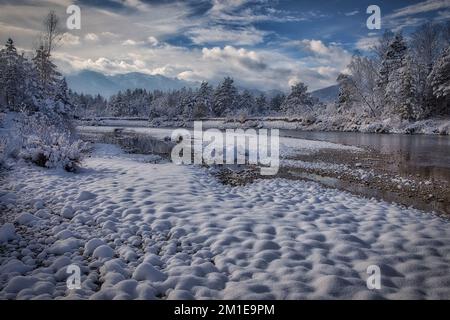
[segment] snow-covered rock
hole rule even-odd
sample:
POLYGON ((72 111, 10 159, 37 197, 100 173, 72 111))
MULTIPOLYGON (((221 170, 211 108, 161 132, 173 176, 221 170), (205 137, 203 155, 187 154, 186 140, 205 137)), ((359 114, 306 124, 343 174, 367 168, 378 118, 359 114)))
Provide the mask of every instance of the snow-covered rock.
POLYGON ((34 204, 34 208, 37 210, 45 208, 44 207, 44 202, 41 200, 36 200, 34 204))
POLYGON ((19 224, 24 225, 30 226, 37 222, 40 219, 32 214, 31 214, 27 212, 20 214, 15 220, 15 222, 19 224))
POLYGON ((94 250, 92 256, 95 258, 101 259, 105 259, 112 258, 114 255, 114 251, 110 246, 106 245, 100 245, 94 250))
MULTIPOLYGON (((127 159, 123 154, 119 157, 93 156, 85 161, 86 171, 78 175, 53 173, 33 166, 16 166, 13 177, 6 181, 6 185, 25 197, 30 194, 29 206, 35 198, 46 199, 48 210, 70 204, 76 209, 77 215, 71 220, 62 219, 57 211, 28 228, 20 228, 20 240, 2 245, 0 299, 64 298, 91 299, 193 299, 311 299, 402 298, 409 297, 447 299, 450 295, 448 269, 450 262, 450 230, 448 220, 425 212, 377 200, 360 197, 308 181, 294 181, 282 179, 262 179, 241 187, 230 187, 212 179, 204 169, 196 166, 179 166, 169 163, 145 163, 127 159), (67 277, 66 268, 68 263, 79 265, 82 270, 82 290, 68 291, 64 281, 67 277), (382 288, 375 293, 367 293, 366 279, 368 265, 380 265, 382 276, 382 288), (81 204, 74 204, 84 188, 96 190, 97 198, 81 204)), ((312 140, 308 144, 309 150, 317 150, 312 140)))
POLYGON ((22 290, 27 289, 31 287, 37 282, 39 281, 39 279, 35 277, 19 276, 15 276, 17 277, 12 278, 9 282, 5 289, 6 292, 11 293, 18 293, 22 290))
POLYGON ((50 211, 47 209, 41 209, 37 211, 33 214, 37 217, 41 219, 47 219, 51 217, 50 211))
POLYGON ((3 243, 13 240, 17 238, 14 225, 11 223, 6 223, 0 227, 0 244, 3 243))
POLYGON ((0 267, 0 274, 8 274, 15 273, 22 274, 22 275, 31 270, 32 270, 32 267, 26 265, 21 261, 14 258, 10 260, 6 263, 6 264, 0 267))
POLYGON ((58 240, 51 246, 49 250, 51 253, 61 255, 69 252, 73 252, 74 250, 79 249, 82 245, 82 244, 81 240, 74 238, 69 238, 62 240, 58 240))
POLYGON ((98 238, 94 238, 86 242, 86 243, 84 247, 84 254, 88 256, 92 254, 96 248, 102 245, 105 245, 105 242, 102 240, 98 238))
POLYGON ((167 276, 165 274, 158 270, 154 268, 151 264, 144 262, 139 265, 134 272, 132 278, 139 281, 148 280, 153 282, 157 282, 166 280, 167 276))
POLYGON ((61 211, 61 216, 68 219, 72 219, 74 216, 75 211, 74 210, 72 206, 68 205, 67 205, 63 207, 61 211))
POLYGON ((62 230, 56 234, 56 238, 63 240, 71 238, 75 238, 75 234, 72 231, 68 230, 62 230))
POLYGON ((91 192, 87 191, 82 191, 79 195, 77 199, 80 202, 89 200, 93 199, 97 197, 97 195, 91 192))

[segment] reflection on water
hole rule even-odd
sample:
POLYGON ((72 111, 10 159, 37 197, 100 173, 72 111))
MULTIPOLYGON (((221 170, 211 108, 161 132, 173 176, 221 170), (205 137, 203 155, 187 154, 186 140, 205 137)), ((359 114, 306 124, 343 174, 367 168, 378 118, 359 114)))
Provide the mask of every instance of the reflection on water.
POLYGON ((375 134, 351 132, 309 132, 293 130, 281 130, 281 135, 306 139, 327 141, 337 143, 371 148, 380 152, 391 155, 392 163, 386 165, 394 165, 400 174, 419 174, 430 179, 442 179, 450 182, 450 136, 421 135, 387 134, 375 134))
POLYGON ((81 132, 80 134, 82 139, 94 142, 99 142, 119 145, 121 147, 126 151, 130 153, 143 154, 156 154, 166 158, 169 155, 172 149, 173 145, 170 141, 162 141, 147 135, 134 133, 125 133, 120 130, 116 130, 113 132, 104 133, 88 132, 81 132))

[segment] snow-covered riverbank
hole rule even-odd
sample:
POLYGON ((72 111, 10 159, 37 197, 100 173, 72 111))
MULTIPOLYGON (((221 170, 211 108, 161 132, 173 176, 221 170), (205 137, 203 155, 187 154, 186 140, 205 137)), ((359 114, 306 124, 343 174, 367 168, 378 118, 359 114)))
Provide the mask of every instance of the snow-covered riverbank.
POLYGON ((223 185, 209 175, 205 169, 192 166, 177 166, 171 163, 146 163, 144 159, 131 159, 115 147, 99 144, 91 158, 86 159, 82 173, 75 174, 42 169, 32 165, 20 165, 8 173, 2 186, 1 201, 3 207, 0 260, 0 298, 81 298, 120 299, 235 298, 258 299, 345 298, 450 298, 450 223, 431 214, 375 200, 369 200, 332 189, 326 189, 315 183, 280 179, 262 180, 246 186, 232 187, 223 185), (66 269, 69 264, 79 264, 82 275, 82 290, 69 290, 66 286, 66 269), (379 265, 382 276, 382 290, 368 290, 366 286, 368 265, 379 265))
MULTIPOLYGON (((247 119, 231 119, 217 118, 203 119, 202 121, 205 128, 217 128, 221 129, 234 128, 268 128, 290 130, 317 131, 332 131, 373 133, 414 134, 441 135, 450 135, 450 119, 444 117, 417 121, 397 121, 392 119, 378 120, 369 120, 365 122, 355 122, 350 119, 343 117, 339 119, 328 118, 319 116, 313 119, 279 117, 250 117, 247 119)), ((162 128, 173 127, 193 127, 193 121, 182 118, 174 119, 157 118, 149 121, 141 118, 128 118, 100 117, 87 120, 79 121, 79 125, 111 126, 158 127, 162 128)))

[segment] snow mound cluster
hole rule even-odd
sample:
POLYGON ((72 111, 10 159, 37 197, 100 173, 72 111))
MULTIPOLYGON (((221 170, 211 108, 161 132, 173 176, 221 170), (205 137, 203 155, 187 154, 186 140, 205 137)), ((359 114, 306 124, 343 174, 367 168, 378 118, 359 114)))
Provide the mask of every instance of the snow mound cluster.
POLYGON ((152 164, 117 158, 92 157, 86 160, 86 169, 75 176, 70 174, 52 174, 32 166, 22 166, 15 169, 14 179, 6 179, 3 188, 14 189, 21 200, 17 200, 17 212, 28 212, 13 224, 4 224, 0 230, 0 298, 13 299, 316 299, 368 299, 387 298, 416 299, 429 298, 450 299, 450 223, 431 214, 372 199, 366 199, 336 190, 324 188, 314 182, 290 181, 281 179, 261 180, 247 186, 235 187, 223 185, 208 175, 204 169, 193 166, 177 166, 170 163, 152 164), (381 268, 381 290, 367 290, 367 267, 375 264, 381 268), (68 289, 66 283, 68 265, 77 265, 81 272, 81 289, 68 289), (34 206, 40 199, 44 205, 34 206))

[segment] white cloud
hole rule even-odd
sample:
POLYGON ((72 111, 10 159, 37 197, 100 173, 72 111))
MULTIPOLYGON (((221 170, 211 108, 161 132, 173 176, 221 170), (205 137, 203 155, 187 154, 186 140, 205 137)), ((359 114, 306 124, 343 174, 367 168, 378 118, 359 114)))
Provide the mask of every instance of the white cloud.
POLYGON ((335 61, 340 64, 339 61, 343 62, 345 63, 349 58, 352 55, 336 43, 332 43, 328 45, 324 44, 321 40, 309 39, 303 39, 305 40, 293 41, 286 43, 286 45, 291 46, 297 46, 304 51, 311 53, 315 56, 321 58, 327 58, 335 61))
POLYGON ((306 48, 315 53, 323 55, 329 54, 330 50, 329 48, 325 46, 321 40, 310 40, 304 39, 306 40, 302 40, 302 42, 306 48))
MULTIPOLYGON (((336 44, 326 44, 318 40, 307 40, 298 44, 307 54, 304 58, 295 57, 272 44, 259 48, 252 48, 253 45, 262 43, 273 35, 252 26, 254 21, 295 21, 302 20, 304 16, 300 13, 294 17, 289 17, 290 13, 279 10, 270 10, 267 0, 251 0, 254 6, 248 7, 245 0, 215 1, 214 8, 200 16, 192 16, 190 6, 184 2, 166 2, 158 4, 146 3, 143 11, 137 8, 144 2, 135 0, 124 2, 129 9, 125 15, 93 7, 83 11, 82 29, 72 36, 66 36, 65 42, 69 45, 60 47, 54 53, 55 61, 65 74, 84 69, 94 70, 107 74, 115 74, 135 71, 151 74, 162 74, 167 76, 196 81, 205 80, 215 83, 227 75, 234 77, 238 84, 263 89, 287 89, 293 80, 306 82, 312 90, 334 84, 336 72, 344 68, 348 53, 336 44), (175 35, 184 35, 190 37, 197 46, 187 47, 172 45, 164 41, 175 35), (96 40, 102 45, 90 45, 96 40)), ((31 47, 47 9, 25 4, 19 11, 10 6, 0 6, 0 22, 12 26, 7 30, 21 35, 18 44, 22 47, 31 47), (22 27, 25 31, 19 34, 22 27)), ((55 8, 60 16, 65 16, 65 7, 55 4, 55 8)), ((6 36, 2 25, 0 29, 0 37, 6 36)))
POLYGON ((253 45, 258 44, 263 42, 264 36, 268 33, 255 29, 254 27, 250 27, 233 29, 227 29, 222 26, 214 26, 207 28, 195 28, 189 31, 188 35, 192 41, 196 44, 215 43, 231 43, 235 45, 253 45))
POLYGON ((95 42, 93 41, 98 41, 99 39, 99 37, 94 33, 90 33, 86 34, 84 38, 85 38, 85 40, 91 41, 95 42))
POLYGON ((142 44, 142 42, 137 41, 130 39, 128 39, 124 41, 123 40, 122 45, 127 46, 137 46, 138 44, 142 44))
POLYGON ((75 46, 80 44, 80 37, 78 36, 76 36, 66 32, 66 33, 63 34, 61 38, 61 43, 62 45, 75 46))
POLYGON ((369 37, 364 37, 357 40, 356 45, 355 45, 358 50, 365 51, 370 51, 371 47, 372 49, 379 39, 379 38, 375 36, 371 36, 369 37))
POLYGON ((153 36, 149 36, 147 39, 149 44, 153 46, 157 46, 159 43, 159 42, 157 38, 153 36))
POLYGON ((421 24, 428 22, 429 20, 428 18, 421 16, 416 16, 418 15, 439 10, 448 9, 450 8, 450 0, 428 0, 422 2, 404 7, 396 10, 392 13, 387 15, 383 18, 382 23, 385 27, 389 28, 396 32, 401 30, 407 27, 415 27, 421 24))
POLYGON ((394 13, 389 15, 389 18, 395 18, 424 13, 437 10, 442 9, 450 8, 450 0, 426 0, 428 1, 421 2, 417 4, 407 6, 400 9, 395 10, 394 13))
POLYGON ((359 13, 359 10, 356 10, 354 11, 349 12, 343 14, 346 16, 353 16, 359 13))

